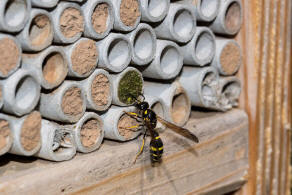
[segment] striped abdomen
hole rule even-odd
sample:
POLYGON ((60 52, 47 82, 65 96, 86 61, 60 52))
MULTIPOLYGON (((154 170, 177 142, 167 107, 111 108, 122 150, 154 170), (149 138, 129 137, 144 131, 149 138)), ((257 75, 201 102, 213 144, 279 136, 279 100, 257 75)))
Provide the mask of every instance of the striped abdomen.
POLYGON ((153 137, 150 143, 150 154, 151 162, 153 163, 157 162, 161 162, 161 160, 163 152, 163 143, 161 139, 160 138, 159 134, 156 132, 155 132, 153 137))

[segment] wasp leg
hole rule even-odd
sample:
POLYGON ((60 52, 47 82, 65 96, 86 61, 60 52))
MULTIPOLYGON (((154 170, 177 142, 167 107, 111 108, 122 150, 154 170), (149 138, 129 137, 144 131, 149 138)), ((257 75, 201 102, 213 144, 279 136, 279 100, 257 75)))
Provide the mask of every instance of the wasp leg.
POLYGON ((140 149, 135 158, 133 164, 135 164, 138 157, 142 154, 144 147, 145 143, 146 133, 147 132, 146 130, 143 136, 142 145, 140 148, 140 149))
POLYGON ((143 120, 143 118, 142 117, 137 114, 139 113, 131 112, 123 112, 126 114, 131 117, 135 119, 139 122, 142 122, 143 120))
POLYGON ((139 128, 145 126, 143 124, 139 124, 137 125, 132 126, 125 128, 125 129, 135 132, 139 130, 141 129, 139 128), (138 128, 135 130, 133 129, 138 128))

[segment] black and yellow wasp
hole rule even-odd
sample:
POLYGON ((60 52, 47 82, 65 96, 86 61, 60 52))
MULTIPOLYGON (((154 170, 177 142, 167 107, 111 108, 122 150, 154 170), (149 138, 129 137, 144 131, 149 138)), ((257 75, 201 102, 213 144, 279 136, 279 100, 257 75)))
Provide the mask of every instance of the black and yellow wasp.
POLYGON ((145 100, 144 94, 140 94, 137 99, 133 96, 131 97, 135 99, 135 101, 134 106, 138 109, 138 113, 132 112, 127 112, 125 113, 137 119, 141 119, 139 125, 130 127, 128 128, 135 128, 139 126, 141 126, 146 127, 144 132, 142 145, 139 151, 136 156, 134 163, 135 163, 140 154, 142 153, 144 148, 146 135, 148 131, 151 137, 150 146, 150 156, 151 162, 152 164, 161 162, 161 160, 163 152, 163 143, 156 129, 157 121, 158 121, 167 127, 173 130, 177 133, 181 134, 195 142, 198 143, 199 141, 198 137, 192 133, 187 129, 180 127, 165 120, 158 116, 154 111, 149 108, 149 104, 145 100), (139 99, 140 96, 144 99, 141 102, 139 99))

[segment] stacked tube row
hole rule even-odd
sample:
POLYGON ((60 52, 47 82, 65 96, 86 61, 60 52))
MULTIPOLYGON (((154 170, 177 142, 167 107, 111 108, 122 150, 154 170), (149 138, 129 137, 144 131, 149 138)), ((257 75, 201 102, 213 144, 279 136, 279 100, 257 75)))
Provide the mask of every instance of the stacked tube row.
MULTIPOLYGON (((132 105, 135 100, 128 95, 143 93, 151 108, 163 118, 178 125, 184 125, 189 117, 192 106, 221 111, 225 111, 237 105, 241 87, 240 81, 234 76, 242 63, 240 47, 232 37, 239 31, 242 21, 241 0, 187 0, 179 1, 161 0, 157 1, 149 0, 50 0, 1 0, 0 5, 0 127, 0 155, 9 153, 26 156, 35 156, 54 161, 70 160, 78 152, 87 153, 97 150, 102 143, 104 137, 109 139, 123 141, 134 139, 142 132, 140 128, 128 129, 138 122, 124 113, 137 110, 132 105)), ((159 129, 165 128, 162 124, 158 124, 159 129)))

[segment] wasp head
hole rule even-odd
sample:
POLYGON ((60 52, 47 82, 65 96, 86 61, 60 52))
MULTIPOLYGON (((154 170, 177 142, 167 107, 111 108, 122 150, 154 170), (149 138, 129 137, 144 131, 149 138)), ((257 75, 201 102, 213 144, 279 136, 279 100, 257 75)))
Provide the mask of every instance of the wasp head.
POLYGON ((142 102, 140 102, 135 104, 136 108, 138 108, 140 110, 145 110, 149 108, 149 106, 148 102, 144 101, 142 102))

